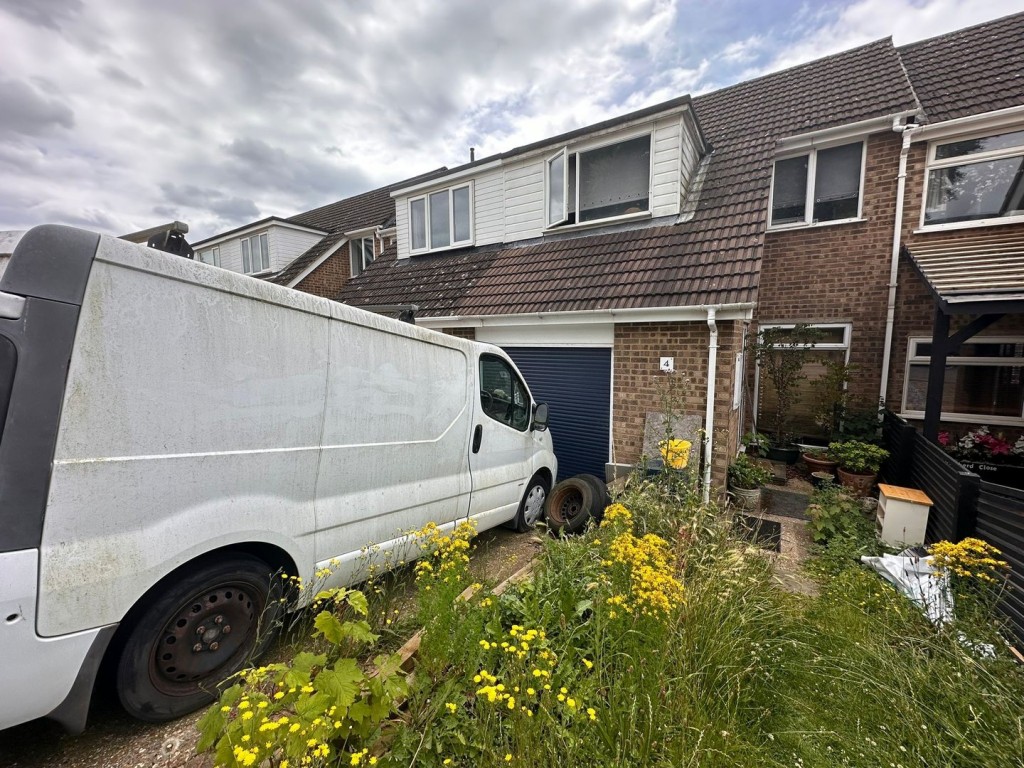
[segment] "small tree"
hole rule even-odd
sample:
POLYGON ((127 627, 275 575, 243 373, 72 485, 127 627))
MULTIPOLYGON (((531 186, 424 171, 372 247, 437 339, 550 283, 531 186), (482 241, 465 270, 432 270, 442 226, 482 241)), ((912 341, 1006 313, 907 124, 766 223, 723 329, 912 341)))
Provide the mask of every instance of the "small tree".
POLYGON ((822 331, 801 323, 792 328, 772 327, 761 330, 750 342, 749 350, 766 380, 771 382, 776 398, 771 419, 775 445, 781 446, 789 443, 789 422, 798 384, 806 378, 802 368, 809 360, 805 350, 813 348, 822 331))
POLYGON ((826 438, 831 442, 838 436, 849 405, 849 394, 847 386, 853 374, 859 371, 857 364, 850 364, 836 360, 824 360, 825 374, 813 383, 813 393, 815 404, 814 420, 817 425, 824 430, 826 438))

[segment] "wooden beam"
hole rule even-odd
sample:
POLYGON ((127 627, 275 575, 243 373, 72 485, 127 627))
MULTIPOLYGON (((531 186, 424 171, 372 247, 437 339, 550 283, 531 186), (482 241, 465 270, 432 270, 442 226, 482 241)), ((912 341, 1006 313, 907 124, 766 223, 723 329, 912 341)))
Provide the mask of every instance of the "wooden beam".
POLYGON ((945 372, 949 342, 949 315, 945 314, 938 303, 935 309, 924 422, 922 430, 923 436, 931 442, 937 442, 943 401, 945 372))
POLYGON ((1005 313, 997 313, 995 314, 984 314, 976 318, 967 325, 949 337, 949 345, 947 349, 947 354, 956 354, 962 344, 988 327, 1003 317, 1005 313))

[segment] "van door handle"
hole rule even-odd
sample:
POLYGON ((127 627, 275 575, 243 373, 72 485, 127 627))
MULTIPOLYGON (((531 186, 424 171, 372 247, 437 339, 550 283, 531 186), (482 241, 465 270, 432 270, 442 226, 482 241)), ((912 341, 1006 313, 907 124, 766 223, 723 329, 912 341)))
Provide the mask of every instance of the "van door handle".
POLYGON ((472 445, 472 453, 477 454, 480 448, 482 437, 482 425, 479 424, 475 427, 472 445))

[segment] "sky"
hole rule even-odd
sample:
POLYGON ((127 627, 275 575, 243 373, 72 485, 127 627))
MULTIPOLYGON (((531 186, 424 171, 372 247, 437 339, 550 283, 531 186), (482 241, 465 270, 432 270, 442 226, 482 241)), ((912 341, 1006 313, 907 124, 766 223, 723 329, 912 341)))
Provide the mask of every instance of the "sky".
POLYGON ((189 223, 191 242, 270 215, 287 216, 437 168, 466 163, 471 145, 481 158, 688 93, 695 95, 891 35, 898 46, 1023 10, 1024 0, 861 0, 809 2, 790 0, 519 0, 344 0, 0 0, 0 231, 58 222, 118 236, 176 219, 189 223))

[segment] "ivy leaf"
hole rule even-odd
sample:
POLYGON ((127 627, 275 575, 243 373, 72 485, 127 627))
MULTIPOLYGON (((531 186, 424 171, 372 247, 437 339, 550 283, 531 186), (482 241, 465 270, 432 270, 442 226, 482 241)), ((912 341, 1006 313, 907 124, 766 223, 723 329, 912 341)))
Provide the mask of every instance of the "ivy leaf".
POLYGON ((309 683, 311 676, 312 668, 322 666, 326 661, 326 656, 321 654, 317 655, 307 652, 302 652, 297 654, 292 663, 292 668, 287 671, 283 676, 283 680, 288 687, 301 687, 309 683))
POLYGON ((347 597, 347 602, 356 612, 365 617, 368 613, 368 604, 366 596, 361 592, 357 590, 352 590, 347 597))
POLYGON ((318 691, 305 697, 299 698, 295 703, 295 712, 301 717, 305 719, 321 715, 328 710, 331 704, 331 697, 326 693, 318 691))
POLYGON ((341 625, 341 629, 342 637, 351 639, 357 642, 368 643, 374 643, 380 636, 372 632, 368 622, 362 620, 355 622, 346 622, 341 625))
POLYGON ((330 696, 333 704, 340 710, 347 711, 355 701, 360 691, 361 683, 365 676, 354 659, 346 658, 338 660, 333 669, 325 670, 318 675, 315 684, 317 690, 330 696))

